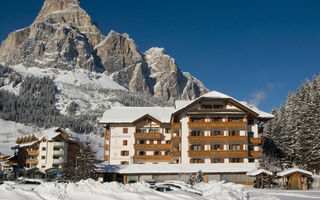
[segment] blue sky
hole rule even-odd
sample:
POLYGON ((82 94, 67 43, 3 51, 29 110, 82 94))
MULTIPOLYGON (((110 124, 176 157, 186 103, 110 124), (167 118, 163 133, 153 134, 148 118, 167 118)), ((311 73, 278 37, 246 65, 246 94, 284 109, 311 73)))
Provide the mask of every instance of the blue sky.
MULTIPOLYGON (((314 0, 258 0, 193 0, 163 0, 159 1, 147 0, 82 0, 81 5, 99 25, 103 33, 107 34, 111 29, 121 33, 126 32, 135 40, 142 52, 154 46, 164 47, 169 55, 175 58, 182 71, 187 71, 202 81, 208 89, 220 91, 241 100, 256 102, 262 110, 269 111, 274 107, 278 107, 286 98, 288 92, 295 92, 298 86, 313 75, 319 73, 320 65, 320 1, 314 0)), ((0 41, 4 40, 11 31, 30 25, 43 5, 43 0, 12 0, 1 2, 0 23, 0 41)))

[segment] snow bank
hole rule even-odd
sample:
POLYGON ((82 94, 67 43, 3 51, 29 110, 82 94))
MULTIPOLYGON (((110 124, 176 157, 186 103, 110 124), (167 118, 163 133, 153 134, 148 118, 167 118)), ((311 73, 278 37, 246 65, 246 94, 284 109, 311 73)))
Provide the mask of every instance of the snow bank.
POLYGON ((100 183, 93 180, 87 180, 76 183, 71 183, 67 184, 63 183, 45 183, 39 186, 35 190, 35 192, 45 199, 75 199, 79 200, 84 199, 93 199, 98 200, 102 199, 115 200, 123 200, 132 199, 137 200, 141 199, 146 200, 166 200, 164 199, 173 200, 203 200, 207 199, 222 200, 240 200, 249 198, 248 197, 247 193, 242 186, 231 183, 218 182, 202 183, 197 184, 195 188, 203 192, 204 196, 201 196, 193 193, 182 191, 167 192, 165 193, 156 191, 148 187, 148 185, 144 183, 137 183, 124 185, 116 182, 106 183, 100 183))
POLYGON ((208 183, 199 183, 193 186, 197 189, 201 191, 202 191, 203 196, 207 197, 211 199, 220 200, 241 200, 248 199, 248 194, 247 192, 242 185, 238 185, 233 183, 228 183, 222 182, 212 181, 208 183))

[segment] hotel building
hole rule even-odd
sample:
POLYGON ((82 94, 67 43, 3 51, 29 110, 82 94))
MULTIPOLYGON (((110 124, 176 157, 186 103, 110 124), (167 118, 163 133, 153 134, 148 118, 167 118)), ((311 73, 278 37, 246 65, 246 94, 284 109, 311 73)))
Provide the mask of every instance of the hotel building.
MULTIPOLYGON (((215 173, 218 166, 239 166, 251 166, 250 169, 254 169, 262 152, 261 146, 263 141, 260 135, 263 123, 273 118, 271 114, 261 111, 257 108, 245 102, 241 102, 229 96, 216 91, 212 91, 194 100, 188 101, 175 101, 175 107, 115 107, 105 112, 100 122, 103 126, 105 131, 105 153, 104 157, 107 165, 165 164, 175 164, 171 167, 178 166, 184 166, 197 165, 197 167, 193 167, 201 170, 201 166, 209 171, 208 167, 215 165, 215 173)), ((128 174, 128 170, 124 170, 128 174)))

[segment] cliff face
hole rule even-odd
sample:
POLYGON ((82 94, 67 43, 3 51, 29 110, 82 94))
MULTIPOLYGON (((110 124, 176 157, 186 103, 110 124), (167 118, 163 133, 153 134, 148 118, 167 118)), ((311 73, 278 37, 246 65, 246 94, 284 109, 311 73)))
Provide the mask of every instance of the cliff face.
POLYGON ((28 67, 51 68, 55 68, 71 70, 75 68, 81 68, 86 70, 106 73, 117 82, 133 92, 141 92, 153 95, 168 100, 183 98, 184 99, 193 99, 208 91, 201 82, 196 79, 189 74, 182 72, 177 66, 173 58, 167 55, 163 49, 159 48, 152 48, 144 54, 139 49, 133 40, 126 34, 120 34, 112 31, 106 36, 102 35, 97 26, 91 22, 91 18, 80 6, 79 0, 46 0, 40 12, 35 20, 29 27, 10 33, 7 39, 3 41, 0 50, 0 62, 4 62, 7 65, 13 65, 22 64, 28 67))

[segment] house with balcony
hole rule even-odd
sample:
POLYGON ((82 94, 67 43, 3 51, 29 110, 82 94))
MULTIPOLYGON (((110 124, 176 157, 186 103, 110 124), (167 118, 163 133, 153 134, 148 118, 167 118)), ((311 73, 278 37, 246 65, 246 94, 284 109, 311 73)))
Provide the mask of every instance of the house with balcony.
MULTIPOLYGON (((190 169, 197 169, 202 166, 214 167, 216 173, 217 166, 237 166, 256 166, 257 160, 262 154, 262 142, 261 133, 263 123, 273 118, 271 114, 261 111, 256 107, 245 102, 239 101, 223 93, 212 91, 194 100, 188 101, 176 101, 174 107, 114 107, 106 111, 100 121, 104 128, 105 152, 104 157, 107 165, 118 165, 122 167, 133 168, 133 166, 122 166, 123 165, 139 165, 141 170, 146 165, 155 165, 154 168, 161 167, 165 164, 173 164, 181 168, 181 166, 198 165, 190 169)), ((244 171, 240 173, 246 174, 249 171, 244 171)), ((253 167, 247 167, 248 169, 253 170, 253 167)), ((207 168, 209 173, 212 170, 207 168)), ((246 167, 239 168, 246 169, 246 167)))
POLYGON ((22 136, 17 138, 16 143, 17 145, 12 149, 16 149, 16 161, 18 169, 24 169, 31 173, 36 172, 38 178, 43 178, 43 175, 48 174, 45 172, 52 171, 52 169, 58 170, 62 172, 68 161, 68 157, 73 156, 68 152, 72 151, 73 153, 75 147, 74 144, 74 140, 71 135, 64 130, 60 128, 51 128, 29 135, 22 136))

